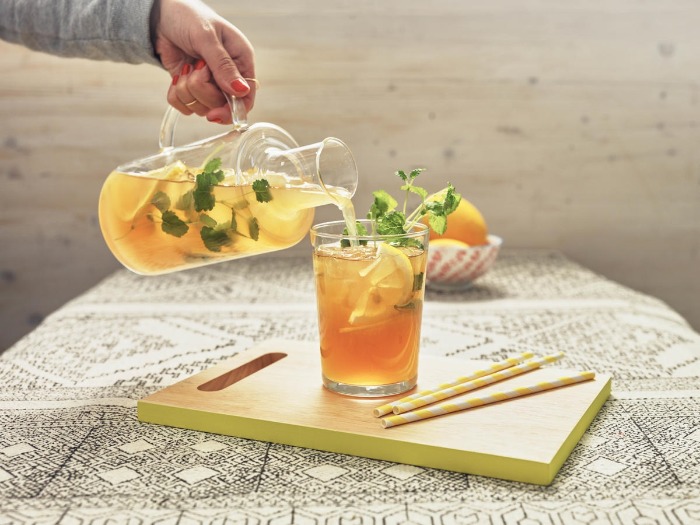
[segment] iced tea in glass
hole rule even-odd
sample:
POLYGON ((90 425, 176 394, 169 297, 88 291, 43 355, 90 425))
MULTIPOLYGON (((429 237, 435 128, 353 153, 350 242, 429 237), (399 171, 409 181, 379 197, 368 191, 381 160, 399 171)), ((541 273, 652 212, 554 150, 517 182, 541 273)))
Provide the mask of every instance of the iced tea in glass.
MULTIPOLYGON (((418 223, 410 233, 389 236, 351 235, 346 233, 346 221, 336 221, 314 225, 311 230, 311 241, 314 246, 313 263, 316 285, 323 383, 331 391, 353 396, 374 397, 398 394, 413 388, 417 380, 418 361, 428 242, 428 227, 418 223)), ((371 231, 370 221, 358 221, 365 224, 367 231, 371 231)))

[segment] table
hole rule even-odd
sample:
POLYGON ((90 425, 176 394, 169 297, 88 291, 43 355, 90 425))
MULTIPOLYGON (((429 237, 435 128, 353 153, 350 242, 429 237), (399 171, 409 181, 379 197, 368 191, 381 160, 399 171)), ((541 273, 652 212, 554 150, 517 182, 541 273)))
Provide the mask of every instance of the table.
POLYGON ((447 294, 427 291, 421 351, 455 359, 498 359, 522 350, 566 351, 566 366, 613 374, 613 393, 550 487, 538 486, 141 423, 136 418, 136 400, 272 337, 314 342, 317 328, 310 258, 303 255, 251 258, 154 278, 118 271, 47 318, 45 322, 0 357, 0 523, 229 523, 272 524, 341 523, 346 524, 559 523, 700 523, 700 335, 664 303, 624 287, 586 269, 553 251, 503 251, 493 269, 468 291, 447 294))

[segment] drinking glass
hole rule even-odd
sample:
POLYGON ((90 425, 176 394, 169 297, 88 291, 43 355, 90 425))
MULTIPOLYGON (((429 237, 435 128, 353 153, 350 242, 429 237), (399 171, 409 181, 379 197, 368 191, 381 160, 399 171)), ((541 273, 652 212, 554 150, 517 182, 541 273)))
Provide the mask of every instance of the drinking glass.
MULTIPOLYGON (((348 235, 344 220, 317 224, 311 228, 310 236, 313 247, 313 263, 316 286, 323 384, 331 391, 351 396, 376 397, 398 394, 414 388, 417 380, 418 361, 429 232, 428 226, 419 223, 410 232, 399 235, 348 235)), ((370 221, 359 221, 369 233, 372 229, 370 221)))

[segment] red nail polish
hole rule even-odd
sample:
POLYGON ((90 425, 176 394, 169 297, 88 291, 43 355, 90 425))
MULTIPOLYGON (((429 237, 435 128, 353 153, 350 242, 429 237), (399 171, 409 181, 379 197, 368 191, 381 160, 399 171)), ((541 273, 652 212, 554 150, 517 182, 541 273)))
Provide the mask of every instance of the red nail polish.
POLYGON ((215 118, 211 120, 211 122, 219 124, 223 123, 223 120, 219 118, 215 118))
POLYGON ((178 76, 177 74, 172 77, 172 85, 176 85, 179 79, 179 74, 178 76))
POLYGON ((249 86, 245 80, 241 78, 238 78, 233 81, 232 80, 231 86, 235 92, 240 93, 246 93, 250 90, 249 86))
POLYGON ((181 71, 181 75, 186 75, 190 73, 191 69, 191 65, 189 63, 185 63, 187 64, 184 64, 181 71))
POLYGON ((199 59, 196 63, 195 65, 195 69, 198 70, 200 70, 204 68, 206 64, 206 63, 203 59, 199 59))

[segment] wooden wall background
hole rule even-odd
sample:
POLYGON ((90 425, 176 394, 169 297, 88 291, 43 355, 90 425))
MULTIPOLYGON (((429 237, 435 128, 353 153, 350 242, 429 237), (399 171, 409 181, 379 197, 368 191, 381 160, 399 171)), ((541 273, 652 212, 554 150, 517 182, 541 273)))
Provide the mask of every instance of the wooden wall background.
MULTIPOLYGON (((346 141, 355 153, 361 174, 358 209, 366 211, 372 189, 396 187, 392 174, 397 168, 427 167, 424 181, 432 190, 448 179, 484 212, 493 233, 503 236, 508 247, 554 247, 585 266, 631 287, 664 299, 700 330, 700 4, 695 0, 434 0, 337 1, 305 0, 238 2, 212 1, 212 6, 243 29, 257 48, 258 74, 263 86, 250 120, 279 123, 303 143, 334 135, 346 141)), ((0 349, 9 345, 55 309, 118 267, 102 241, 96 217, 98 192, 105 177, 115 165, 155 152, 169 76, 155 67, 56 58, 0 42, 0 349)), ((221 132, 188 119, 181 120, 179 139, 183 142, 221 132)), ((335 210, 323 209, 321 218, 337 217, 335 210)))

